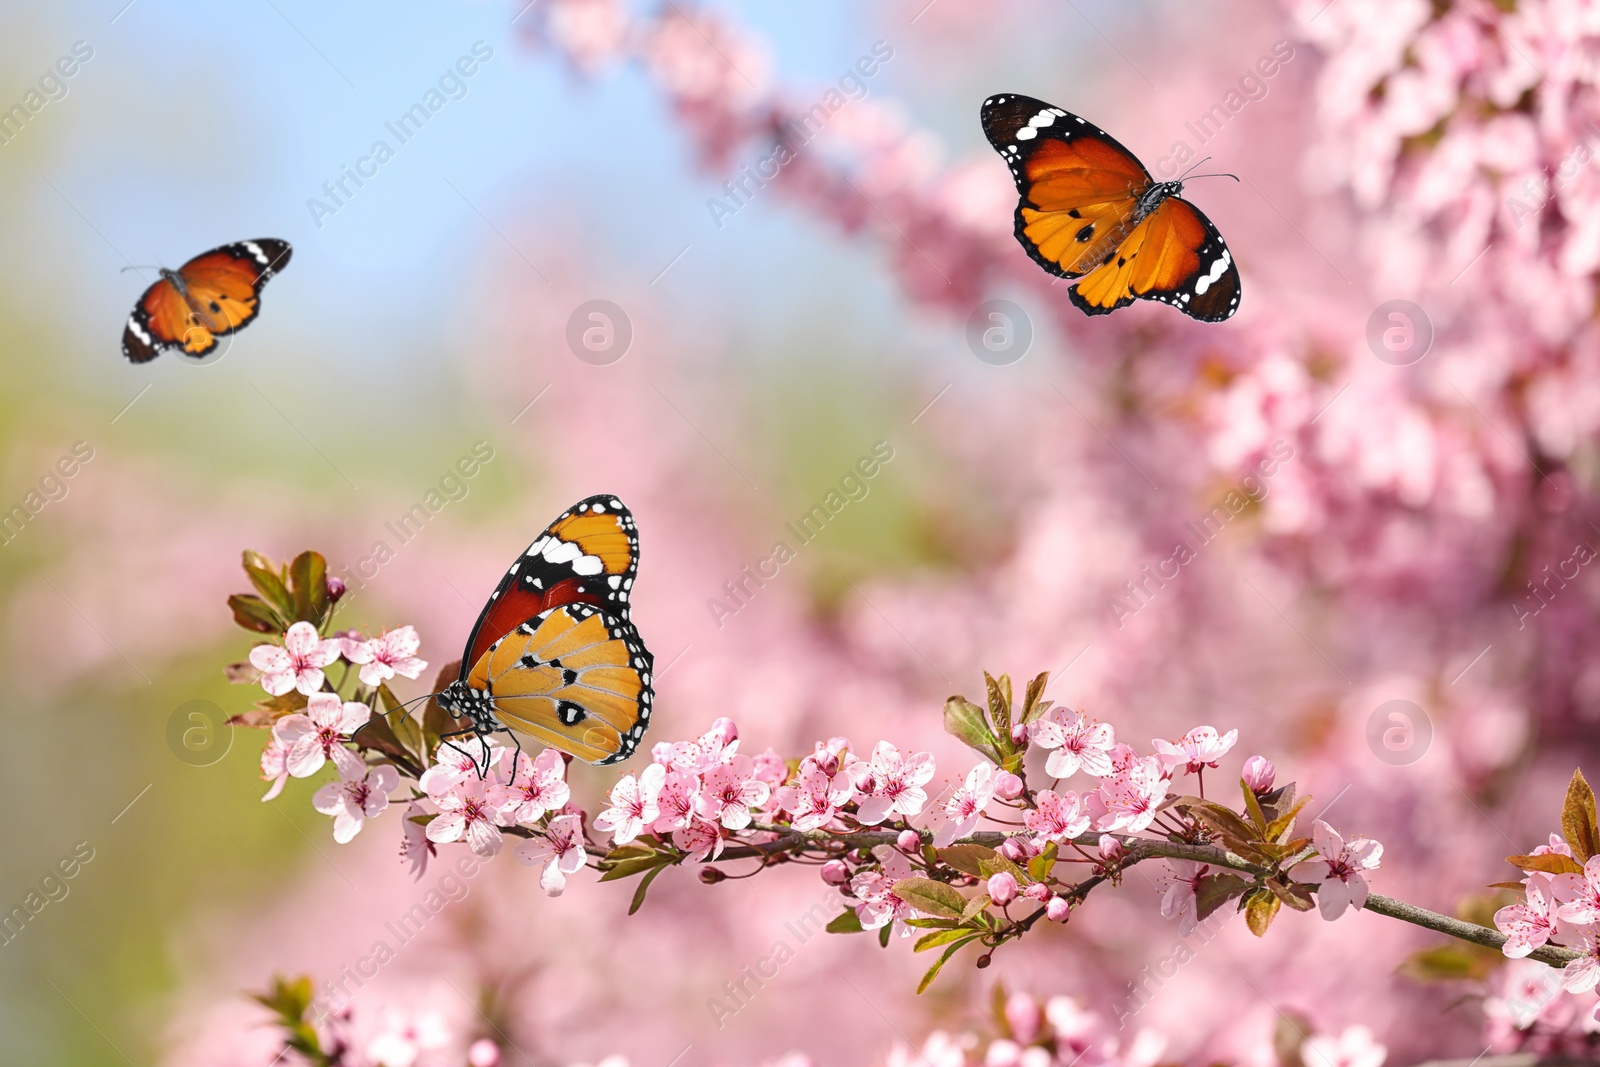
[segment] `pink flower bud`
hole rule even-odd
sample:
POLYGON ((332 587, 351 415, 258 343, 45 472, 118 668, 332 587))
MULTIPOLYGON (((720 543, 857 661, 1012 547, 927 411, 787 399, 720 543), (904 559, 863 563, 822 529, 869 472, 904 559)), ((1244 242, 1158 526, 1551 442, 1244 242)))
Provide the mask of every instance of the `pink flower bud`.
POLYGON ((709 732, 718 736, 724 745, 729 744, 738 738, 738 727, 730 718, 720 717, 713 722, 709 732))
POLYGON ((1026 725, 1020 722, 1013 725, 1010 731, 1010 737, 1013 743, 1019 746, 1024 746, 1028 738, 1028 729, 1026 725))
POLYGON ((1249 758, 1243 765, 1242 777, 1250 789, 1257 794, 1262 794, 1272 790, 1275 779, 1275 766, 1264 757, 1257 755, 1249 758))
POLYGON ((326 576, 325 581, 325 588, 330 601, 337 602, 345 593, 347 589, 346 583, 341 579, 335 576, 326 576))
POLYGON ((823 881, 830 885, 842 885, 850 879, 849 870, 844 862, 834 859, 826 862, 821 866, 820 873, 823 881))
POLYGON ((1099 839, 1098 850, 1102 859, 1108 862, 1116 862, 1121 860, 1125 853, 1125 847, 1120 839, 1110 834, 1102 834, 1099 839))
POLYGON ((1001 872, 990 876, 987 883, 987 891, 992 901, 1000 906, 1004 906, 1015 900, 1018 894, 1018 883, 1015 877, 1008 872, 1001 872))
POLYGON ((1056 896, 1051 899, 1046 906, 1046 916, 1051 922, 1066 923, 1070 915, 1070 904, 1064 897, 1056 896))
POLYGON ((468 1064, 472 1067, 498 1067, 501 1055, 498 1047, 491 1041, 487 1039, 479 1039, 472 1044, 468 1052, 468 1064))
POLYGON ((1030 884, 1022 890, 1022 897, 1042 903, 1048 901, 1052 895, 1050 889, 1043 883, 1036 882, 1030 884))
POLYGON ((1012 837, 1003 842, 999 851, 1009 859, 1020 864, 1026 863, 1030 859, 1037 855, 1038 851, 1028 839, 1019 837, 1012 837))
POLYGON ((1039 1003, 1032 995, 1025 993, 1013 993, 1007 998, 1004 1008, 1004 1014, 1013 1037, 1022 1044, 1030 1044, 1040 1034, 1042 1017, 1039 1003))
POLYGON ((1024 790, 1024 782, 1019 776, 1002 770, 997 775, 994 781, 994 794, 1002 800, 1014 800, 1021 796, 1024 790))
POLYGON ((903 852, 914 855, 920 854, 922 847, 922 838, 918 832, 908 828, 899 834, 897 840, 897 846, 903 852))

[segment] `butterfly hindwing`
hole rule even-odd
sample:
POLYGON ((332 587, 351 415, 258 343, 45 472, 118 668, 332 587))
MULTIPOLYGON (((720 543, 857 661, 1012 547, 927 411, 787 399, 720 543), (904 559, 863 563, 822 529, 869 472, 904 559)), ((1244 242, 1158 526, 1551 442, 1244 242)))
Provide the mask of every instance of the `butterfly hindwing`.
POLYGON ((227 336, 247 324, 259 313, 261 288, 288 263, 292 250, 288 242, 269 237, 229 244, 194 257, 176 271, 168 271, 141 296, 124 330, 123 353, 132 362, 148 362, 166 347, 181 348, 185 354, 199 359, 216 347, 218 337, 227 336))
POLYGON ((598 605, 627 622, 630 592, 637 573, 638 559, 637 528, 631 512, 612 494, 599 494, 578 502, 559 516, 513 563, 486 604, 470 635, 463 658, 463 677, 495 642, 529 619, 561 604, 578 603, 598 605))
POLYGON ((472 666, 465 679, 466 684, 491 696, 497 720, 504 726, 596 764, 610 764, 627 758, 639 746, 651 713, 653 659, 629 621, 591 604, 569 603, 546 610, 497 639, 472 666))
POLYGON ((1000 95, 985 101, 981 116, 987 138, 1006 161, 1019 191, 1014 234, 1032 259, 1048 272, 1077 282, 1068 295, 1088 315, 1104 314, 1143 298, 1167 303, 1196 319, 1213 323, 1229 318, 1237 309, 1242 288, 1237 267, 1218 230, 1196 207, 1179 197, 1181 182, 1156 183, 1142 163, 1110 135, 1080 117, 1028 96, 1000 95))

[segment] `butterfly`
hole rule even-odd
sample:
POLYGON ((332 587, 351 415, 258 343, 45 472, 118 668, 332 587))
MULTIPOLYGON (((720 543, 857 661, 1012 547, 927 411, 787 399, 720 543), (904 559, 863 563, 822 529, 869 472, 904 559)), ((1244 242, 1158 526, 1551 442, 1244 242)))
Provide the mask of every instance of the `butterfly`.
POLYGON ((1216 226, 1192 204, 1180 197, 1183 180, 1157 182, 1135 156, 1104 131, 1080 117, 1028 96, 998 95, 983 102, 980 119, 987 138, 1009 165, 1020 195, 1014 233, 1032 259, 1050 273, 1078 281, 1069 293, 1073 303, 1088 315, 1107 314, 1140 298, 1162 301, 1201 321, 1225 321, 1237 311, 1242 287, 1237 267, 1216 226))
POLYGON ((149 287, 138 300, 124 330, 122 345, 124 357, 139 364, 154 359, 163 348, 178 347, 188 356, 199 358, 215 349, 219 337, 231 334, 253 320, 259 312, 262 286, 288 263, 292 250, 288 241, 266 238, 229 244, 196 256, 176 271, 160 268, 161 279, 149 287))
POLYGON ((603 494, 586 498, 565 511, 517 558, 490 597, 467 639, 459 677, 436 696, 440 707, 469 724, 458 734, 481 736, 512 730, 599 765, 617 763, 633 754, 648 727, 653 697, 653 658, 629 619, 629 595, 637 573, 638 539, 634 517, 617 497, 603 494))

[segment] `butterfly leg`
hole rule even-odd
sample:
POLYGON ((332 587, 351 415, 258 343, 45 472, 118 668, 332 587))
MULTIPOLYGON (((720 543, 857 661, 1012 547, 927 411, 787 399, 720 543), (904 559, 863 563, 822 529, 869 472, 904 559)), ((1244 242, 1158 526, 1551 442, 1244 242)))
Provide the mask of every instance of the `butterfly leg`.
POLYGON ((513 757, 510 773, 510 778, 514 782, 522 753, 520 742, 520 738, 514 731, 506 730, 505 732, 512 737, 515 747, 515 753, 513 757))

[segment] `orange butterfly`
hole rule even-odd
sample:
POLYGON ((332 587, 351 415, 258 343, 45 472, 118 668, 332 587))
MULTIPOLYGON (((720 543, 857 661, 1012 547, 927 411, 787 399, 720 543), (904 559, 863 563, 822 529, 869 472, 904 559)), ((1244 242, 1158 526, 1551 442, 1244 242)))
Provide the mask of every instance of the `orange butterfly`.
POLYGON ((638 537, 633 516, 617 497, 603 494, 586 498, 564 512, 518 557, 489 598, 465 645, 460 676, 437 696, 440 707, 469 724, 460 733, 480 736, 513 730, 599 765, 626 760, 636 749, 648 725, 651 711, 653 658, 629 620, 629 597, 637 571, 638 537))
POLYGON ((1139 160, 1111 136, 1080 117, 1033 98, 1010 94, 991 97, 982 104, 981 120, 987 138, 1008 163, 1021 197, 1015 217, 1015 235, 1033 260, 1050 273, 1079 281, 1069 292, 1073 303, 1088 315, 1107 314, 1140 298, 1162 301, 1201 321, 1225 321, 1237 311, 1242 287, 1237 267, 1217 228, 1194 205, 1180 198, 1183 181, 1156 182, 1139 160))
POLYGON ((288 263, 292 251, 289 242, 277 239, 253 239, 219 247, 192 259, 176 271, 161 268, 161 279, 149 287, 139 299, 125 329, 122 342, 123 355, 132 362, 141 363, 154 359, 164 347, 180 347, 185 354, 198 359, 215 349, 218 337, 231 334, 253 320, 259 312, 260 292, 265 283, 288 263))

